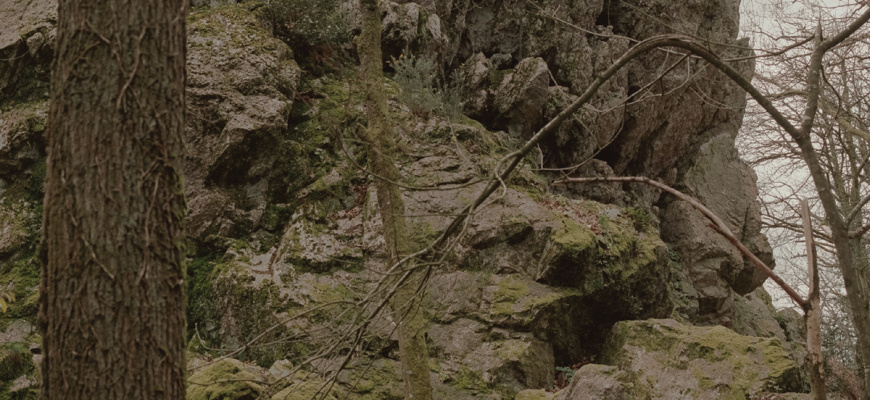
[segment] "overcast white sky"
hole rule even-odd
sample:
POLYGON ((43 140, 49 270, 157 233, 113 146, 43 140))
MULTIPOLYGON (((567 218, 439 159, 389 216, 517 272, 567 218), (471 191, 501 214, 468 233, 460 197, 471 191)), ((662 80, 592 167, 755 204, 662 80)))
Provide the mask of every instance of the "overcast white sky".
MULTIPOLYGON (((769 39, 754 33, 761 29, 772 36, 780 36, 781 32, 793 30, 775 15, 797 16, 806 22, 830 19, 832 15, 841 18, 847 16, 858 8, 858 2, 854 0, 743 0, 741 4, 741 37, 750 37, 754 47, 762 47, 770 44, 769 39)), ((805 293, 805 287, 800 283, 806 275, 806 265, 802 255, 806 253, 803 243, 797 243, 795 235, 782 232, 768 232, 775 247, 774 255, 777 259, 777 272, 782 274, 787 281, 801 293, 805 293), (784 270, 790 268, 796 269, 796 277, 789 278, 789 274, 783 274, 784 270), (782 243, 782 240, 791 241, 791 245, 782 243)), ((790 170, 791 175, 783 175, 775 166, 771 165, 767 168, 756 168, 760 186, 766 186, 769 190, 777 185, 786 184, 782 186, 784 190, 788 190, 806 178, 806 172, 790 170)), ((769 280, 765 286, 774 298, 777 308, 792 307, 792 303, 786 299, 780 288, 769 280)), ((758 72, 771 76, 775 75, 763 69, 776 67, 762 62, 757 63, 758 72)), ((746 135, 749 125, 745 123, 740 135, 746 135)), ((802 196, 815 197, 812 191, 808 191, 802 196)), ((749 108, 756 106, 751 99, 749 108)), ((742 140, 738 140, 739 147, 742 140)))

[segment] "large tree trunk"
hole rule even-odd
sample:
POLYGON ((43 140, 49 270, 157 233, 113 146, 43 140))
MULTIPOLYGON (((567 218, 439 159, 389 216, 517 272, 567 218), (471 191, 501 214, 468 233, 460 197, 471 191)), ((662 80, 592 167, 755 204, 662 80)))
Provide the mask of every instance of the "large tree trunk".
POLYGON ((60 0, 55 60, 52 71, 51 100, 47 138, 48 151, 43 233, 40 319, 44 353, 41 399, 185 399, 183 230, 184 204, 181 167, 184 108, 187 0, 112 1, 60 0))
MULTIPOLYGON (((379 209, 381 214, 388 262, 393 265, 412 251, 403 202, 400 190, 396 183, 399 179, 399 173, 394 162, 397 153, 394 140, 389 129, 389 114, 383 85, 380 12, 378 0, 362 0, 363 24, 359 42, 361 72, 366 88, 366 113, 368 125, 363 134, 369 148, 369 161, 375 180, 379 209)), ((426 322, 420 307, 420 299, 417 292, 424 279, 422 271, 415 271, 403 285, 399 286, 390 303, 394 318, 399 324, 398 333, 405 399, 432 400, 432 391, 428 363, 428 350, 426 340, 426 322)))

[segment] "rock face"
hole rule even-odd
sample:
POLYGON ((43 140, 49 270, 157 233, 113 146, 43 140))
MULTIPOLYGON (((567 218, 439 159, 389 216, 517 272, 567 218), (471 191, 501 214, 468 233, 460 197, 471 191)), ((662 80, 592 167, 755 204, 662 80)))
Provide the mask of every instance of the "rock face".
POLYGON ((526 138, 533 134, 536 127, 540 125, 542 117, 541 110, 546 102, 548 93, 549 71, 546 63, 540 58, 526 58, 519 63, 512 73, 507 74, 497 90, 495 95, 494 104, 499 113, 499 117, 505 120, 508 131, 515 136, 526 138))
POLYGON ((254 374, 240 361, 233 359, 224 359, 203 368, 192 374, 189 379, 189 387, 185 398, 192 400, 227 399, 252 400, 256 399, 264 389, 256 382, 258 377, 254 374))
POLYGON ((222 7, 193 14, 189 28, 188 51, 188 125, 185 135, 187 150, 185 166, 186 185, 185 189, 188 201, 188 233, 195 238, 203 239, 210 234, 234 237, 256 230, 277 186, 285 183, 287 170, 282 168, 282 157, 288 156, 287 120, 299 80, 299 69, 288 46, 261 28, 254 15, 239 7, 222 7))
MULTIPOLYGON (((800 331, 780 325, 760 285, 763 279, 726 241, 707 228, 704 218, 685 204, 646 186, 606 185, 551 190, 538 167, 576 167, 567 172, 576 176, 641 175, 662 180, 699 199, 720 216, 747 246, 772 265, 771 249, 761 233, 754 173, 738 159, 734 144, 745 96, 717 72, 699 62, 652 51, 616 74, 588 105, 541 143, 539 157, 524 161, 500 192, 471 218, 449 253, 441 254, 422 295, 429 331, 436 398, 533 399, 729 398, 769 389, 800 390, 800 331), (559 394, 544 391, 571 365, 585 364, 559 394), (675 66, 664 78, 655 72, 675 66)), ((300 70, 290 48, 264 29, 256 17, 256 3, 231 3, 195 11, 189 16, 187 153, 185 166, 191 258, 188 268, 189 320, 200 341, 191 341, 191 351, 240 347, 260 336, 261 343, 229 358, 192 374, 191 398, 306 398, 334 375, 337 385, 332 397, 366 400, 402 398, 393 317, 372 314, 379 295, 366 297, 377 285, 384 262, 380 218, 363 148, 354 133, 365 124, 360 86, 352 61, 332 75, 300 70), (344 358, 334 354, 300 366, 304 360, 338 343, 362 317, 371 317, 357 357, 340 370, 344 358)), ((437 60, 444 78, 459 79, 466 117, 416 116, 400 99, 401 86, 384 79, 400 153, 398 158, 413 243, 426 247, 479 192, 500 160, 571 102, 634 41, 673 31, 708 38, 715 43, 737 44, 737 1, 480 0, 384 1, 384 58, 407 52, 437 60)), ((12 282, 18 301, 8 315, 15 320, 35 313, 39 268, 36 258, 44 152, 47 74, 54 34, 54 3, 35 0, 25 10, 0 8, 0 93, 0 282, 12 282)), ((32 338, 17 337, 4 351, 25 354, 32 338)), ((12 372, 28 392, 33 370, 12 372)), ((353 27, 357 2, 347 1, 353 27)), ((748 76, 754 67, 746 62, 737 66, 748 76)))
MULTIPOLYGON (((388 61, 392 58, 397 58, 406 51, 415 54, 424 54, 440 62, 445 61, 449 45, 449 39, 442 24, 441 18, 431 8, 417 2, 387 0, 380 2, 383 14, 382 21, 382 48, 384 61, 388 61)), ((348 0, 344 7, 348 10, 349 22, 354 30, 359 30, 362 24, 359 0, 348 0)))
MULTIPOLYGON (((451 49, 457 60, 465 60, 461 68, 467 111, 491 127, 527 137, 584 91, 596 75, 608 67, 629 48, 628 38, 639 40, 674 32, 732 44, 715 50, 730 56, 738 42, 738 2, 727 0, 698 1, 688 5, 661 0, 622 2, 549 0, 544 2, 491 0, 464 6, 460 1, 431 6, 450 27, 451 49), (645 17, 655 15, 656 23, 645 17), (720 16, 709 21, 708 15, 720 16)), ((697 198, 726 220, 744 244, 770 265, 774 265, 771 248, 761 233, 754 174, 737 156, 734 144, 745 104, 745 94, 721 73, 699 61, 677 60, 661 52, 651 51, 610 78, 587 107, 542 143, 544 166, 562 168, 574 165, 578 175, 639 175, 662 180, 697 198), (650 73, 652 65, 657 70, 673 69, 667 74, 650 73)), ((729 324, 734 315, 731 292, 743 295, 757 288, 764 279, 730 244, 705 228, 705 219, 686 205, 651 188, 627 184, 617 191, 586 187, 570 188, 573 193, 610 203, 653 205, 660 207, 663 237, 677 251, 693 289, 685 293, 692 304, 680 311, 693 321, 729 324)), ((752 75, 754 65, 748 61, 734 65, 745 75, 752 75)))
POLYGON ((586 399, 606 399, 621 400, 629 398, 626 383, 629 379, 629 374, 613 366, 609 366, 594 364, 587 364, 576 371, 574 376, 569 385, 565 390, 563 400, 586 399))
POLYGON ((57 19, 57 5, 55 0, 35 0, 24 3, 4 2, 0 7, 0 67, 0 98, 31 97, 34 90, 40 95, 48 90, 48 76, 56 29, 54 25, 57 19))

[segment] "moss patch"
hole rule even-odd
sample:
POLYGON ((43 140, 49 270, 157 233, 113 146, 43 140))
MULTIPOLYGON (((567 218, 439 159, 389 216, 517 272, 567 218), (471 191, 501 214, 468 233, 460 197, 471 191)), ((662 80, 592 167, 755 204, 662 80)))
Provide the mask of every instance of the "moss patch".
MULTIPOLYGON (((237 241, 222 260, 208 254, 195 259, 189 265, 189 309, 189 348, 194 351, 208 354, 210 348, 237 348, 244 345, 277 323, 279 313, 285 308, 280 296, 280 291, 272 281, 264 280, 258 283, 250 271, 250 250, 245 242, 237 241)), ((238 354, 241 359, 254 361, 264 367, 296 353, 294 343, 280 340, 287 332, 287 327, 280 326, 262 337, 257 344, 238 354)))
POLYGON ((270 398, 274 400, 308 400, 312 399, 333 400, 337 400, 339 397, 334 389, 330 390, 330 385, 324 385, 324 381, 314 374, 304 371, 297 371, 289 386, 283 389, 270 398))
POLYGON ((253 374, 244 370, 244 363, 234 359, 225 359, 208 366, 194 373, 188 380, 187 400, 202 400, 225 399, 248 400, 258 399, 263 390, 260 380, 253 374))
POLYGON ((21 179, 14 182, 0 198, 0 226, 10 228, 9 237, 14 239, 4 250, 4 254, 0 254, 0 291, 8 289, 14 293, 16 300, 5 314, 0 314, 0 328, 4 328, 10 322, 19 318, 27 318, 35 316, 38 308, 38 291, 40 276, 40 265, 36 257, 38 244, 40 240, 43 209, 43 185, 45 177, 45 160, 41 159, 32 164, 21 179))
POLYGON ((385 359, 371 360, 360 359, 355 361, 347 370, 349 374, 340 374, 338 379, 350 392, 348 398, 354 400, 404 400, 402 381, 399 375, 399 362, 385 359))
POLYGON ((489 393, 491 389, 490 385, 485 381, 484 381, 481 373, 473 370, 465 366, 461 366, 459 371, 456 374, 454 379, 451 383, 452 385, 461 389, 469 391, 473 393, 489 393))

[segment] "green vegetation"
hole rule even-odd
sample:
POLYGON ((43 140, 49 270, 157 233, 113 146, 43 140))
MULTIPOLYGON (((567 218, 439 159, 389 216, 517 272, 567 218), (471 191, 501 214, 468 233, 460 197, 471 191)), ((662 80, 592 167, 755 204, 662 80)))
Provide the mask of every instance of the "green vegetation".
POLYGON ((419 116, 427 116, 433 114, 442 116, 452 121, 460 121, 462 116, 461 91, 461 79, 455 74, 449 79, 439 78, 440 72, 437 64, 433 58, 426 56, 418 57, 412 54, 401 54, 398 60, 394 58, 390 64, 395 70, 393 80, 402 88, 397 99, 409 107, 413 113, 419 116))
POLYGON ((29 350, 27 342, 17 342, 13 343, 0 344, 0 400, 36 400, 38 394, 34 375, 38 373, 37 369, 32 360, 32 355, 29 350), (9 391, 14 385, 16 380, 23 376, 31 382, 30 386, 18 389, 14 392, 9 391))
POLYGON ((36 256, 42 222, 43 194, 43 184, 45 177, 45 160, 42 159, 33 164, 25 174, 26 178, 17 181, 7 189, 0 201, 0 222, 12 228, 9 237, 13 239, 15 253, 2 255, 8 257, 5 262, 0 263, 0 293, 5 292, 15 300, 5 313, 0 313, 0 329, 15 319, 35 316, 38 308, 38 291, 40 276, 40 266, 36 256))
POLYGON ((187 400, 233 399, 252 399, 257 398, 263 392, 263 388, 256 376, 244 370, 244 363, 234 359, 224 359, 201 369, 188 378, 187 400))
MULTIPOLYGON (((252 251, 246 242, 238 240, 233 242, 226 256, 220 258, 205 248, 188 263, 188 323, 189 349, 204 354, 218 355, 212 349, 235 349, 244 345, 278 321, 276 315, 284 307, 275 284, 268 279, 258 283, 249 270, 251 261, 248 255, 252 251)), ((274 361, 295 355, 293 343, 280 340, 287 332, 287 328, 279 328, 264 337, 258 346, 248 348, 238 354, 237 358, 254 361, 261 366, 270 366, 274 361)))
POLYGON ((350 40, 347 18, 342 11, 338 0, 266 0, 264 6, 260 12, 261 18, 272 25, 275 36, 296 47, 309 46, 328 46, 344 43, 350 40))
POLYGON ((493 298, 492 313, 495 315, 509 315, 515 313, 514 306, 520 306, 519 300, 529 295, 529 289, 526 282, 512 275, 501 280, 498 284, 498 288, 493 298))
POLYGON ((452 383, 456 387, 476 393, 489 393, 491 390, 490 385, 484 381, 480 372, 472 370, 466 366, 461 366, 452 383))

